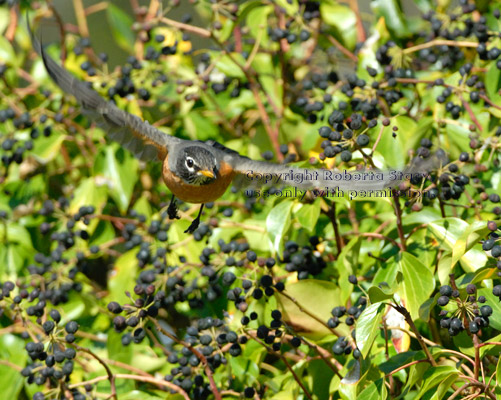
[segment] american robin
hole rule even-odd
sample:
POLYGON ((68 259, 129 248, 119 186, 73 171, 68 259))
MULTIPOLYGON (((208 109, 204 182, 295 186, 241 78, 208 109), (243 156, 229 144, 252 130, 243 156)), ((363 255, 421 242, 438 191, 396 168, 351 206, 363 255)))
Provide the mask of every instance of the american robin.
POLYGON ((338 188, 342 190, 379 190, 399 183, 400 179, 392 174, 392 171, 378 172, 375 178, 370 178, 370 173, 363 179, 357 180, 354 173, 347 173, 332 175, 332 171, 317 169, 302 169, 281 164, 252 160, 212 140, 203 142, 186 140, 168 135, 138 117, 118 108, 115 104, 102 98, 98 93, 76 78, 45 53, 40 43, 32 36, 33 46, 42 57, 46 70, 54 82, 65 92, 74 96, 87 114, 104 128, 112 139, 118 142, 140 159, 149 162, 158 160, 163 162, 163 180, 172 193, 173 197, 168 209, 169 218, 177 218, 177 211, 174 201, 174 196, 187 202, 201 204, 198 215, 185 232, 191 233, 198 227, 204 203, 211 202, 221 197, 232 182, 238 177, 241 182, 283 184, 306 190, 316 189, 331 190, 338 188))

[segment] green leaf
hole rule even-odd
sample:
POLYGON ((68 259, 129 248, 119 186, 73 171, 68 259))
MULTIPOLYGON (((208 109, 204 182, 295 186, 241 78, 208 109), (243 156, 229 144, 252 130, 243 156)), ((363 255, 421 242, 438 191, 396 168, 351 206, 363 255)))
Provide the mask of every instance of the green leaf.
POLYGON ((409 117, 403 116, 398 116, 392 119, 392 125, 390 126, 384 127, 380 142, 378 143, 377 152, 384 155, 384 159, 388 166, 397 170, 402 170, 406 163, 406 155, 409 149, 413 148, 416 139, 415 132, 417 128, 417 123, 409 117), (393 138, 392 126, 395 126, 399 127, 397 136, 393 138))
POLYGON ((33 155, 40 163, 45 164, 52 160, 60 154, 60 150, 65 138, 65 135, 54 130, 49 137, 42 136, 37 139, 34 143, 33 155))
MULTIPOLYGON (((428 229, 432 232, 439 242, 440 248, 453 251, 455 245, 462 236, 469 228, 469 224, 460 218, 449 217, 432 222, 428 224, 428 229)), ((476 249, 471 249, 462 256, 459 259, 464 269, 468 272, 472 272, 484 266, 487 260, 485 253, 476 249)))
POLYGON ((370 400, 382 400, 386 399, 388 394, 386 387, 384 383, 384 379, 379 379, 375 381, 370 383, 358 396, 359 399, 370 400))
POLYGON ((486 297, 487 300, 485 304, 491 306, 493 310, 493 314, 489 318, 489 323, 491 327, 497 330, 501 330, 501 303, 498 297, 494 296, 492 292, 492 288, 482 288, 478 290, 478 296, 482 295, 486 297))
MULTIPOLYGON (((340 254, 336 263, 336 268, 340 275, 339 280, 341 282, 348 282, 348 276, 352 274, 356 274, 359 262, 360 251, 362 240, 360 236, 354 238, 345 246, 340 254)), ((353 285, 341 285, 342 303, 346 302, 353 290, 353 285)))
POLYGON ((418 259, 409 253, 406 252, 402 254, 399 265, 403 275, 403 279, 401 289, 400 288, 401 296, 405 302, 405 306, 409 311, 413 319, 419 318, 419 310, 422 304, 429 298, 435 287, 435 283, 432 271, 418 259))
POLYGON ((95 175, 101 174, 106 180, 110 196, 117 204, 122 213, 127 211, 133 191, 134 186, 138 180, 137 171, 137 161, 127 152, 117 145, 105 147, 104 154, 96 159, 95 175))
POLYGON ((245 79, 245 74, 241 67, 245 66, 246 61, 240 53, 231 53, 231 56, 227 55, 221 56, 221 52, 213 52, 212 56, 216 61, 215 65, 218 70, 223 73, 229 77, 241 79, 245 79))
POLYGON ((356 25, 356 15, 348 6, 337 3, 321 3, 320 7, 320 11, 323 21, 332 27, 336 29, 336 35, 346 47, 353 49, 355 46, 357 38, 356 25))
POLYGON ((373 286, 369 288, 368 293, 371 303, 377 303, 386 300, 391 299, 393 296, 393 291, 390 289, 387 293, 380 288, 375 286, 373 286))
POLYGON ((282 294, 278 293, 277 303, 279 308, 282 312, 283 320, 293 327, 297 333, 303 334, 312 337, 322 337, 333 334, 326 326, 310 316, 302 310, 306 310, 321 320, 326 322, 330 318, 332 309, 337 305, 341 304, 340 297, 340 290, 338 286, 332 282, 323 281, 311 279, 305 279, 294 283, 288 284, 284 293, 294 299, 295 303, 282 294))
POLYGON ((450 386, 459 374, 458 370, 454 367, 450 366, 439 366, 435 367, 432 367, 425 372, 423 376, 423 385, 416 398, 416 400, 420 399, 427 391, 444 382, 448 382, 450 386), (451 383, 450 378, 454 376, 454 380, 451 383))
POLYGON ((193 140, 200 140, 217 139, 219 132, 218 127, 214 123, 212 119, 204 117, 197 111, 192 111, 186 115, 183 122, 187 133, 193 140))
POLYGON ((247 8, 243 11, 246 15, 246 25, 249 29, 250 35, 255 38, 261 37, 262 42, 267 42, 268 36, 266 30, 267 25, 268 27, 268 17, 273 11, 273 5, 265 5, 260 1, 256 2, 251 2, 247 8))
POLYGON ((297 219, 300 224, 310 232, 314 232, 318 219, 320 215, 320 206, 318 202, 314 202, 317 204, 302 204, 298 211, 294 212, 294 215, 297 219))
MULTIPOLYGON (((392 288, 394 294, 396 289, 395 285, 397 276, 400 272, 399 271, 398 265, 394 257, 384 262, 377 263, 377 271, 375 275, 373 280, 373 284, 383 287, 392 288), (383 283, 383 285, 379 285, 379 284, 383 283)), ((388 289, 382 289, 385 291, 388 289)))
POLYGON ((129 365, 132 359, 133 349, 131 346, 122 346, 121 340, 122 334, 117 333, 115 330, 110 328, 108 331, 108 335, 106 345, 108 353, 108 357, 112 360, 118 361, 129 365))
POLYGON ((140 390, 133 390, 125 393, 120 393, 119 400, 164 400, 168 398, 168 400, 183 400, 184 398, 181 394, 169 394, 167 398, 165 394, 153 395, 148 392, 140 390))
MULTIPOLYGON (((25 341, 9 333, 3 333, 0 337, 0 359, 4 360, 8 360, 12 363, 21 367, 25 367, 27 355, 24 349, 25 341)), ((17 399, 23 387, 25 378, 23 378, 21 374, 13 368, 7 365, 0 365, 0 384, 2 388, 3 398, 8 399, 17 399)))
POLYGON ((405 364, 416 359, 416 355, 419 352, 413 351, 408 351, 399 353, 391 357, 386 361, 382 362, 378 367, 380 370, 386 374, 388 374, 405 364))
POLYGON ((405 16, 398 0, 374 0, 370 3, 372 8, 377 17, 382 17, 387 27, 392 34, 398 38, 403 38, 409 36, 410 33, 407 27, 405 16))
POLYGON ((496 104, 501 101, 501 97, 498 92, 501 87, 501 70, 498 69, 495 62, 491 62, 489 67, 487 70, 485 80, 487 94, 490 100, 496 104))
POLYGON ((283 239, 289 228, 291 221, 291 211, 294 203, 290 200, 286 200, 279 203, 274 207, 272 208, 267 217, 266 222, 266 229, 272 241, 275 251, 280 255, 282 254, 283 246, 283 239))
POLYGON ((103 186, 97 186, 95 177, 88 177, 90 178, 83 179, 78 187, 74 190, 74 196, 72 200, 69 208, 71 213, 76 213, 81 206, 87 206, 92 205, 96 207, 96 211, 100 210, 102 206, 105 202, 107 197, 106 194, 106 188, 103 186))
POLYGON ((356 339, 357 345, 365 359, 369 353, 373 342, 380 329, 381 318, 384 312, 386 306, 381 303, 373 303, 365 309, 357 320, 356 335, 356 339))
POLYGON ((436 300, 438 299, 439 295, 439 293, 432 298, 427 299, 421 306, 419 309, 419 315, 420 319, 426 322, 428 322, 429 321, 432 309, 436 304, 436 300))
POLYGON ((488 234, 489 230, 485 221, 475 221, 468 226, 468 227, 453 245, 452 254, 452 264, 451 268, 463 257, 465 253, 471 249, 475 244, 479 243, 480 239, 484 238, 488 234))
POLYGON ((125 291, 131 291, 133 288, 138 266, 136 257, 137 250, 131 250, 121 255, 116 261, 112 272, 109 279, 108 286, 110 294, 109 297, 115 301, 119 302, 121 304, 126 303, 130 303, 130 299, 126 296, 125 291))
POLYGON ((123 49, 132 54, 134 51, 134 46, 135 38, 134 31, 131 29, 134 22, 130 16, 120 8, 112 4, 108 4, 106 9, 108 22, 111 27, 111 31, 114 38, 118 45, 123 49))
POLYGON ((7 39, 3 34, 0 38, 0 62, 8 64, 14 66, 19 66, 20 58, 16 56, 16 53, 11 43, 7 39))

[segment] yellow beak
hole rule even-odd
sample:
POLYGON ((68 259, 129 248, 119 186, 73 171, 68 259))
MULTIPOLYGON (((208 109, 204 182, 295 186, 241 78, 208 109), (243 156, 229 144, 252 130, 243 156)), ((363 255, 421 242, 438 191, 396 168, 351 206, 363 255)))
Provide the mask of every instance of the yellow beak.
POLYGON ((205 176, 206 177, 210 178, 214 178, 214 173, 212 171, 206 170, 202 170, 198 171, 198 173, 205 176))

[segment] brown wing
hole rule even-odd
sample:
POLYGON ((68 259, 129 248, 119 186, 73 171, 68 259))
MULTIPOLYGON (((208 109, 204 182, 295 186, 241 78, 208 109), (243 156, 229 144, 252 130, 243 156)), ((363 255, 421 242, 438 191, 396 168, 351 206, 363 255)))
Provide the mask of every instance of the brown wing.
POLYGON ((138 117, 120 109, 111 102, 107 101, 85 83, 77 79, 45 53, 42 46, 30 30, 33 46, 36 52, 41 55, 47 72, 54 82, 65 92, 74 96, 82 106, 85 113, 98 123, 109 135, 113 139, 129 150, 138 158, 145 161, 151 161, 157 159, 163 159, 171 147, 182 140, 171 136, 164 133, 138 117))

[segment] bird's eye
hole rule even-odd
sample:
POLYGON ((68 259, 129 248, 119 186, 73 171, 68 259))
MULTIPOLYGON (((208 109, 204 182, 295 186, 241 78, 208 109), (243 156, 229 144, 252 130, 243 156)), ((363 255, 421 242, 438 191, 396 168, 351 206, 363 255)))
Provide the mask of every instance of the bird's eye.
POLYGON ((192 168, 194 166, 194 162, 192 158, 188 157, 186 160, 186 165, 188 168, 192 168))

